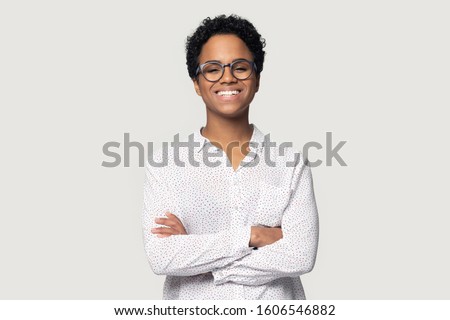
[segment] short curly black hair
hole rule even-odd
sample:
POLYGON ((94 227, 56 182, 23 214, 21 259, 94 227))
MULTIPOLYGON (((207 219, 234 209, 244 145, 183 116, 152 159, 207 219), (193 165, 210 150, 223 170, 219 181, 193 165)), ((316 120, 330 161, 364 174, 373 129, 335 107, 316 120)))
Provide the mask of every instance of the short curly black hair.
POLYGON ((219 34, 234 34, 243 40, 253 55, 254 60, 257 69, 256 74, 258 75, 262 72, 264 60, 265 52, 263 49, 266 44, 265 39, 261 37, 261 36, 253 25, 247 20, 234 14, 230 15, 231 16, 219 15, 212 19, 208 17, 202 21, 202 22, 192 35, 187 38, 186 45, 186 62, 189 75, 192 80, 196 78, 196 73, 199 63, 198 59, 204 44, 213 36, 219 34))

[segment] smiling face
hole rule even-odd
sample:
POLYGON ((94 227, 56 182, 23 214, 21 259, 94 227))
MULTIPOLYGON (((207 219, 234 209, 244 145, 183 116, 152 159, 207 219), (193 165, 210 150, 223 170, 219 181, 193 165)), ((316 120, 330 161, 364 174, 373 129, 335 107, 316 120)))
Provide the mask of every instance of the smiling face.
MULTIPOLYGON (((254 71, 248 79, 240 80, 234 78, 229 67, 225 67, 224 73, 221 79, 216 82, 208 82, 200 72, 198 76, 194 81, 194 86, 198 95, 201 96, 207 108, 207 112, 211 112, 220 117, 232 118, 240 116, 247 113, 250 104, 259 88, 259 78, 254 71)), ((253 57, 251 52, 243 41, 235 35, 230 35, 214 35, 204 44, 199 57, 199 65, 209 61, 215 61, 223 64, 227 64, 240 59, 245 59, 249 61, 253 61, 253 57)))

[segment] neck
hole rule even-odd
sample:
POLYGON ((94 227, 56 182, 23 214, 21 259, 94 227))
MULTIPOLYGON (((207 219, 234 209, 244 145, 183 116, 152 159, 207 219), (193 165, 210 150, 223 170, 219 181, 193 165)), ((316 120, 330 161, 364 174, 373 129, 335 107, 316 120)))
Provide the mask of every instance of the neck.
POLYGON ((205 126, 202 131, 202 135, 207 138, 213 143, 218 143, 222 146, 226 146, 233 141, 237 141, 241 144, 249 141, 252 135, 253 131, 253 127, 249 123, 248 116, 248 112, 245 116, 238 118, 219 118, 209 114, 207 116, 207 122, 205 126))

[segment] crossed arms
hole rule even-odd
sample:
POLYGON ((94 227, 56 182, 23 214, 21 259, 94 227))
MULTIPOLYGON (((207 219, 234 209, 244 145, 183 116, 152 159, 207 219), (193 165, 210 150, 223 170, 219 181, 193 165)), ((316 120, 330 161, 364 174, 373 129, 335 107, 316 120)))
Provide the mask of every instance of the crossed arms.
POLYGON ((318 217, 314 194, 310 167, 300 162, 295 168, 291 186, 292 194, 289 204, 284 211, 281 228, 266 228, 253 226, 243 227, 232 227, 231 229, 209 234, 188 234, 181 220, 173 214, 172 200, 167 187, 150 168, 146 166, 146 178, 144 188, 143 232, 145 248, 153 273, 177 276, 189 276, 212 272, 216 286, 228 282, 249 285, 261 285, 282 277, 295 277, 311 271, 315 263, 318 240, 318 217), (258 246, 258 251, 252 248, 258 246), (165 217, 160 215, 166 213, 165 217))

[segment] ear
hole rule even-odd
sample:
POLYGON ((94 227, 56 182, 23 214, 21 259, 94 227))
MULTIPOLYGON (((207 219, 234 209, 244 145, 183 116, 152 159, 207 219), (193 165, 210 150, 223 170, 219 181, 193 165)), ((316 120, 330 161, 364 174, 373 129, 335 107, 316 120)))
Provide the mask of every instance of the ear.
POLYGON ((198 78, 193 78, 195 79, 191 79, 193 80, 194 88, 198 96, 202 96, 200 88, 198 81, 198 78))

